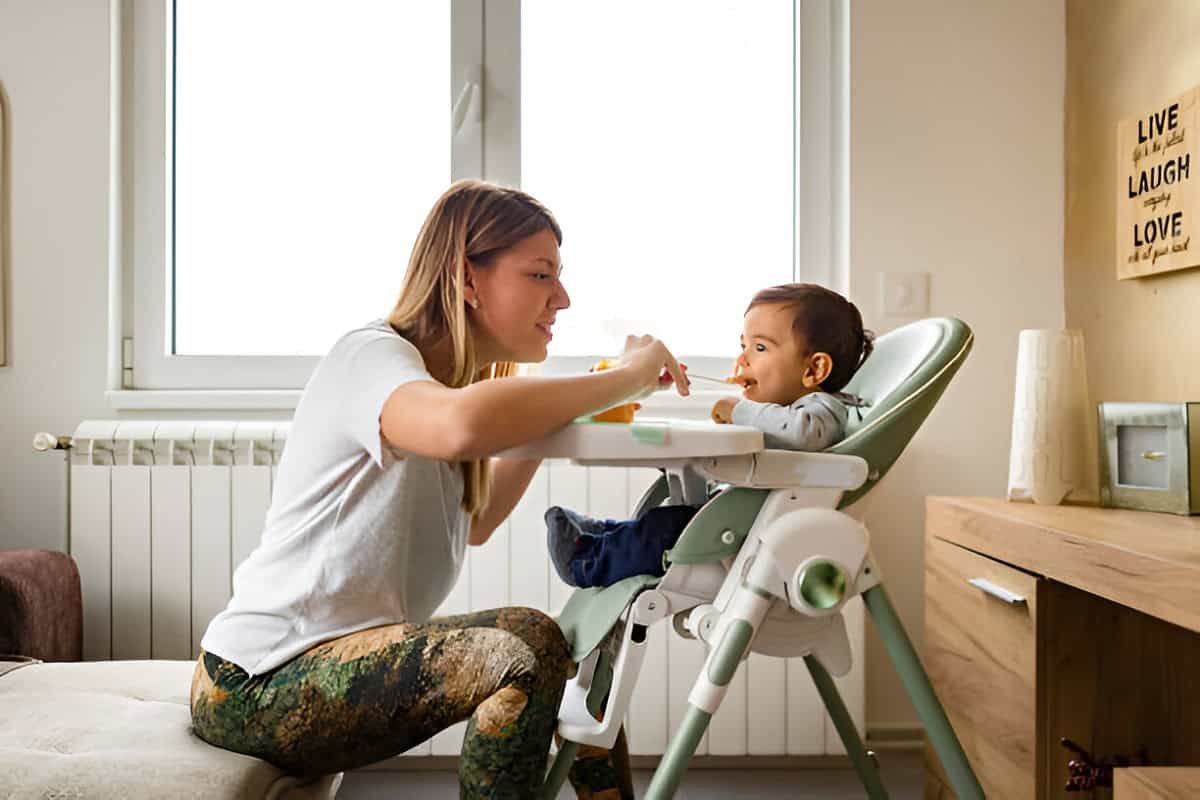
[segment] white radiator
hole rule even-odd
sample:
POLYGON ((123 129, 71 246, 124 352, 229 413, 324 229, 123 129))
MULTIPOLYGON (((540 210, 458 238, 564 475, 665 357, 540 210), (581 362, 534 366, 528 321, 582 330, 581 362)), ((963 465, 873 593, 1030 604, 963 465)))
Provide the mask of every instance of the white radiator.
MULTIPOLYGON (((80 570, 84 593, 84 659, 193 659, 208 622, 229 600, 233 569, 258 543, 278 461, 290 423, 253 422, 89 421, 78 426, 69 451, 70 479, 69 549, 80 570)), ((545 462, 509 520, 483 547, 470 548, 461 577, 438 613, 451 614, 510 605, 530 606, 556 614, 571 591, 559 581, 546 556, 543 511, 550 505, 560 505, 601 517, 626 517, 657 474, 654 470, 584 467, 558 460, 545 462)), ((738 673, 697 755, 802 755, 844 753, 801 659, 770 659, 754 654, 738 673)), ((652 627, 648 650, 627 723, 631 749, 635 754, 659 755, 685 712, 687 694, 704 658, 700 643, 668 634, 669 624, 652 627)), ((862 605, 856 598, 846 612, 856 666, 838 684, 850 713, 863 730, 862 605)), ((462 734, 461 724, 412 751, 410 755, 457 755, 462 734)))

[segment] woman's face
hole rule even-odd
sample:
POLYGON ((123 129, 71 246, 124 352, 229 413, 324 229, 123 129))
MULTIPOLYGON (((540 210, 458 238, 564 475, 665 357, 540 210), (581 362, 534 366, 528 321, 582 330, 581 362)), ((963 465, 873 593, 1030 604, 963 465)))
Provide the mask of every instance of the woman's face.
POLYGON ((535 363, 545 360, 557 312, 570 306, 570 299, 560 280, 562 269, 558 245, 553 232, 545 229, 522 240, 498 255, 488 267, 469 267, 470 282, 467 291, 468 301, 478 303, 475 307, 468 305, 467 312, 473 327, 480 364, 504 361, 535 363))

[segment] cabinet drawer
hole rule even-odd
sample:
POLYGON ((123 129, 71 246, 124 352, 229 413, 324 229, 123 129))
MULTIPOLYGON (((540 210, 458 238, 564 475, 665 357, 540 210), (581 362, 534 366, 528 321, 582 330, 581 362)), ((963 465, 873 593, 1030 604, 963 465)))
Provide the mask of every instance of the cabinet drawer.
MULTIPOLYGON (((1038 760, 1043 750, 1037 742, 1037 634, 1038 596, 1044 580, 932 536, 926 538, 926 608, 924 661, 928 674, 988 798, 1010 798, 1025 800, 1039 796, 1038 760)), ((927 746, 925 758, 927 774, 926 797, 941 797, 948 783, 932 749, 927 746)))

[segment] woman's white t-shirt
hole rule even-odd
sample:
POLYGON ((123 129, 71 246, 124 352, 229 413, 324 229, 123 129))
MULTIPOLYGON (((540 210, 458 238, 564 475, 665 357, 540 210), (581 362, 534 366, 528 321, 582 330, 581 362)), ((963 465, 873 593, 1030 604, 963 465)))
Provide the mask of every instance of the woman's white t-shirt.
POLYGON ((254 676, 269 671, 318 644, 355 631, 384 624, 427 621, 453 587, 462 564, 470 520, 461 507, 464 481, 456 465, 397 450, 382 439, 379 418, 385 401, 396 387, 412 381, 433 381, 418 350, 381 319, 342 337, 316 368, 300 399, 279 465, 261 543, 234 572, 231 602, 211 622, 201 642, 203 649, 236 664, 254 676))

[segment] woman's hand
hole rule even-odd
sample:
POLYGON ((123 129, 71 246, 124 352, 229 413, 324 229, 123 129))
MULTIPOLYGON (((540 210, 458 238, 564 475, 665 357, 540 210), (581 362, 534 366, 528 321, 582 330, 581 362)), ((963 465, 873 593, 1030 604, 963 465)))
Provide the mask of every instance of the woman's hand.
POLYGON ((711 411, 711 417, 713 421, 722 424, 730 424, 732 421, 732 413, 734 408, 739 401, 739 398, 733 397, 723 397, 716 402, 711 411))
POLYGON ((649 335, 637 336, 626 336, 625 344, 618 365, 629 369, 639 377, 639 383, 649 390, 664 388, 674 383, 681 397, 690 394, 690 385, 685 372, 663 342, 649 335))

